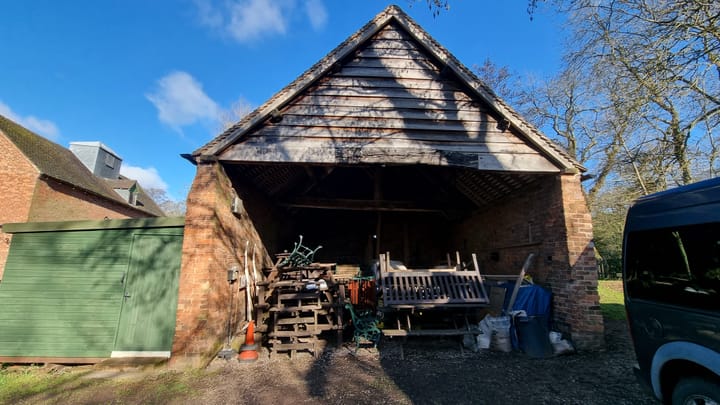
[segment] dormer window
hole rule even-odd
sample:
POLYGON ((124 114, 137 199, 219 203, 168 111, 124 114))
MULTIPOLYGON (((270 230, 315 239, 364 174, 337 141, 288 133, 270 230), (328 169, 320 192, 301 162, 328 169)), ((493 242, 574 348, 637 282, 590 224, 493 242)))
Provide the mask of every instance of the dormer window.
POLYGON ((106 154, 104 160, 105 165, 109 167, 110 168, 114 168, 116 163, 116 160, 114 156, 109 154, 106 154))
POLYGON ((128 203, 133 206, 137 205, 137 203, 138 189, 136 184, 134 184, 128 188, 128 203))

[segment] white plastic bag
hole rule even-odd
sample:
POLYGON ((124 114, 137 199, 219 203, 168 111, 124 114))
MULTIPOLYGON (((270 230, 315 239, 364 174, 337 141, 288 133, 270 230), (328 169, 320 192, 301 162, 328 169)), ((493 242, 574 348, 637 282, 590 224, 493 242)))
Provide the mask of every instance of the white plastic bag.
POLYGON ((477 347, 480 349, 488 349, 490 348, 491 340, 491 335, 492 334, 481 331, 481 333, 477 335, 476 339, 477 343, 477 347))
POLYGON ((489 341, 489 348, 497 351, 508 352, 512 351, 512 344, 510 338, 510 316, 504 316, 494 317, 487 315, 481 322, 481 330, 485 331, 484 328, 489 329, 489 333, 487 334, 489 341))

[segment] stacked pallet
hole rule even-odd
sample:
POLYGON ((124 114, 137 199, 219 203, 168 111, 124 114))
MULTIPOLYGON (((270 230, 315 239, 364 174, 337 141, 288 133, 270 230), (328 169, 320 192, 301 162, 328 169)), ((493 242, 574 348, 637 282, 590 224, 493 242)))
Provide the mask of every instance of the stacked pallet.
POLYGON ((267 333, 270 353, 289 353, 291 359, 297 351, 307 351, 316 356, 326 344, 320 335, 326 331, 337 330, 340 344, 342 340, 342 307, 344 303, 344 286, 335 282, 332 275, 333 265, 313 263, 309 266, 299 267, 273 267, 262 286, 263 292, 260 306, 265 312, 263 318, 267 318, 267 325, 264 329, 267 333))

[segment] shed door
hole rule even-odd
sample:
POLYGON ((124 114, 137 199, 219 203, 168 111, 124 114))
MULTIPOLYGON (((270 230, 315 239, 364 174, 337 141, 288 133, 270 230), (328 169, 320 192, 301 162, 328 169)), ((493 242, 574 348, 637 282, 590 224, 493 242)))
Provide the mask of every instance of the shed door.
POLYGON ((136 357, 140 356, 169 357, 174 334, 177 303, 178 279, 181 259, 182 235, 153 235, 144 234, 133 236, 133 241, 130 261, 125 279, 124 295, 115 344, 112 357, 136 357))

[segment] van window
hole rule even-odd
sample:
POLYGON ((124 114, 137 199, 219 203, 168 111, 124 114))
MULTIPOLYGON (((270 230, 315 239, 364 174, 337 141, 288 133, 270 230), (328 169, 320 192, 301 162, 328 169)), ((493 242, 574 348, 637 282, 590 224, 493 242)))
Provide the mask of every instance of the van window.
POLYGON ((720 223, 705 224, 631 232, 627 235, 626 246, 626 283, 628 296, 632 299, 641 299, 707 310, 720 310, 720 223))

